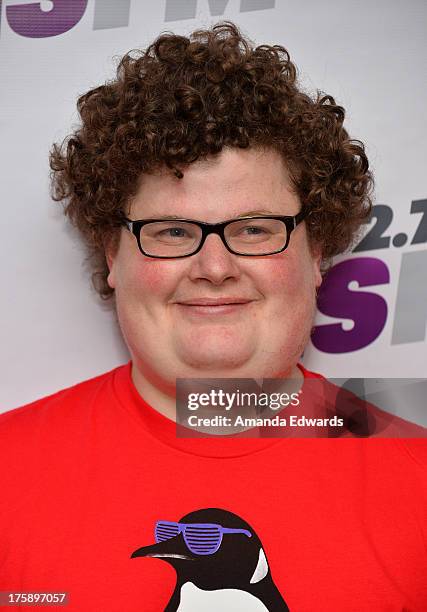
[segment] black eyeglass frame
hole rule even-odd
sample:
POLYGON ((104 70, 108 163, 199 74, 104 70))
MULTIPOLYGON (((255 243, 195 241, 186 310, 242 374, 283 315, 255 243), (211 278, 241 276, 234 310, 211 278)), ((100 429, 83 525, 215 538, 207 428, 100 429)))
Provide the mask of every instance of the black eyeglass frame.
POLYGON ((292 231, 296 228, 298 224, 306 218, 310 211, 304 207, 296 216, 287 216, 265 215, 241 217, 214 224, 184 218, 133 220, 126 218, 123 219, 122 223, 136 238, 139 250, 144 255, 151 258, 166 259, 175 259, 189 257, 199 252, 202 248, 208 235, 213 234, 219 235, 224 245, 229 252, 235 255, 247 257, 256 257, 272 255, 282 252, 288 247, 292 231), (285 224, 287 232, 287 237, 285 245, 281 249, 265 254, 247 254, 234 251, 227 243, 225 237, 225 228, 229 225, 239 221, 261 219, 266 218, 280 221, 285 224), (162 256, 149 254, 143 250, 140 240, 141 228, 149 223, 164 222, 167 221, 185 222, 194 224, 201 229, 202 235, 198 247, 190 253, 184 255, 172 256, 162 256))

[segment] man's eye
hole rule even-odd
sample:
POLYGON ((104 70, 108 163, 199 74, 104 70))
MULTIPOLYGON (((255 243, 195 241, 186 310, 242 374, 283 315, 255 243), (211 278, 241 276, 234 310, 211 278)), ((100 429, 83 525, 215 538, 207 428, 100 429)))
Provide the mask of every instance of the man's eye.
POLYGON ((171 227, 161 231, 156 234, 160 237, 175 237, 180 238, 189 236, 188 235, 188 233, 183 228, 177 227, 171 227))
POLYGON ((248 226, 244 228, 242 228, 242 233, 246 233, 249 235, 256 235, 264 233, 267 233, 265 228, 264 228, 257 226, 248 226))
POLYGON ((266 227, 258 225, 248 225, 240 228, 236 234, 236 237, 244 238, 259 237, 267 237, 271 235, 271 230, 266 227))

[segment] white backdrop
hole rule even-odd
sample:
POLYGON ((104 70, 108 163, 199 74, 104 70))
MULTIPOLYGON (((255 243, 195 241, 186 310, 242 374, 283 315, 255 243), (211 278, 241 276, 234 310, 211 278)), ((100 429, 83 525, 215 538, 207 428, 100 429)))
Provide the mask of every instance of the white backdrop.
POLYGON ((166 29, 185 34, 223 18, 235 21, 256 43, 282 44, 289 50, 307 90, 325 90, 346 108, 349 134, 364 141, 376 178, 376 197, 383 240, 377 239, 363 251, 343 256, 343 273, 328 290, 326 313, 318 313, 317 326, 336 324, 340 327, 319 327, 303 358, 306 366, 330 377, 426 377, 427 251, 426 166, 426 54, 427 4, 424 0, 304 0, 158 0, 61 0, 33 3, 30 15, 22 0, 0 1, 0 71, 1 263, 1 362, 0 411, 7 410, 110 369, 128 359, 111 309, 100 303, 91 287, 78 237, 65 225, 59 205, 50 201, 48 186, 48 152, 53 142, 62 140, 78 119, 74 106, 77 96, 114 75, 114 59, 132 48, 145 46, 166 29), (393 210, 393 220, 387 219, 388 208, 393 210))

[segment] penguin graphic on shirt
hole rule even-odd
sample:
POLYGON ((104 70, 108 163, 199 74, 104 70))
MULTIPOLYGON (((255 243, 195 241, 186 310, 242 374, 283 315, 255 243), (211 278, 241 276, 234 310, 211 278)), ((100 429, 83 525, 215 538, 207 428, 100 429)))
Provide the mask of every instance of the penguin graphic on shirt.
POLYGON ((166 520, 157 521, 155 529, 156 543, 139 548, 132 553, 131 558, 140 557, 153 557, 162 558, 175 568, 177 576, 177 584, 164 612, 188 612, 193 611, 214 612, 231 610, 249 612, 264 611, 285 612, 290 610, 273 581, 268 563, 260 540, 250 525, 234 513, 218 508, 207 508, 192 512, 184 516, 177 522, 166 520))

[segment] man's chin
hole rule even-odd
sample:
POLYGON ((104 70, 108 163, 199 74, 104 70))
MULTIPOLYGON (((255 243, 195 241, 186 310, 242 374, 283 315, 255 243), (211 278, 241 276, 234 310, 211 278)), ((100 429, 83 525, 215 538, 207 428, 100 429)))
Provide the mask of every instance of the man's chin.
POLYGON ((193 372, 195 376, 202 376, 222 378, 230 377, 230 375, 237 376, 239 371, 243 371, 253 359, 253 353, 248 351, 224 350, 206 350, 208 347, 203 347, 204 350, 190 351, 181 352, 180 358, 181 362, 193 372))

